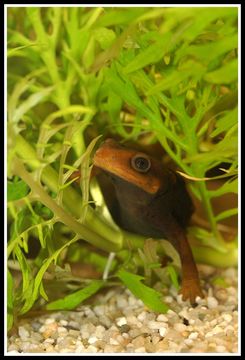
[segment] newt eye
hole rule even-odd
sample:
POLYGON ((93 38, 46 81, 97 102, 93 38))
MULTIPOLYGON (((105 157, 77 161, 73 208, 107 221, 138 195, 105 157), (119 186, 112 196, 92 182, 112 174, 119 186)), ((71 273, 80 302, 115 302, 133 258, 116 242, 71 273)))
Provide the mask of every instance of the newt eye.
POLYGON ((149 158, 146 156, 141 154, 139 155, 135 155, 131 160, 131 165, 133 168, 134 169, 139 172, 145 173, 149 170, 151 166, 151 162, 149 158))

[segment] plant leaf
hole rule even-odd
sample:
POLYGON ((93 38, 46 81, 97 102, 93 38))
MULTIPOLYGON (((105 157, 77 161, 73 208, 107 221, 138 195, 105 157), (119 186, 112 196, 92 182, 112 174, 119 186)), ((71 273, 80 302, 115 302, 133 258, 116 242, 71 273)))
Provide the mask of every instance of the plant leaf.
POLYGON ((7 328, 9 331, 12 327, 13 325, 13 279, 11 274, 9 270, 7 272, 7 328))
POLYGON ((75 308, 85 300, 93 295, 105 285, 105 282, 102 280, 94 280, 92 283, 82 289, 75 292, 66 296, 63 298, 52 302, 46 305, 46 309, 49 310, 71 310, 75 308))
POLYGON ((121 268, 116 274, 121 280, 135 296, 142 300, 145 305, 152 310, 161 313, 166 313, 168 310, 168 306, 161 300, 162 294, 153 289, 145 285, 141 282, 144 278, 144 277, 130 273, 121 268))
POLYGON ((26 183, 22 180, 20 180, 17 182, 7 181, 7 201, 13 201, 18 200, 26 196, 27 196, 30 191, 30 189, 26 183))

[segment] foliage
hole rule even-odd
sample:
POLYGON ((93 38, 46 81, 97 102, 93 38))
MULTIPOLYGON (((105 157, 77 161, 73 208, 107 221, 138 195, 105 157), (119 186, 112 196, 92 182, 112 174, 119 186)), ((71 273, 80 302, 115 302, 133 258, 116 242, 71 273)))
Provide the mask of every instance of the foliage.
POLYGON ((23 314, 34 306, 38 307, 71 309, 106 285, 124 284, 150 308, 163 313, 167 308, 154 288, 153 273, 165 283, 170 281, 178 288, 176 253, 166 247, 148 246, 144 238, 124 232, 113 223, 103 201, 96 203, 101 196, 97 187, 91 192, 93 205, 89 202, 89 181, 92 155, 100 135, 120 136, 123 141, 130 140, 152 144, 159 142, 184 175, 190 178, 189 189, 202 205, 210 225, 208 230, 201 227, 192 227, 189 232, 195 239, 192 245, 194 255, 198 261, 220 266, 224 264, 235 265, 237 261, 237 243, 234 234, 231 242, 225 242, 221 229, 223 220, 237 214, 237 209, 229 207, 220 213, 214 213, 213 200, 228 193, 237 193, 238 135, 237 80, 238 76, 237 43, 237 7, 191 7, 118 7, 8 7, 8 16, 8 222, 9 230, 8 255, 8 290, 9 328, 13 323, 13 315, 23 314), (87 277, 78 279, 70 270, 63 278, 56 278, 57 269, 76 260, 101 272, 107 260, 107 252, 116 252, 109 277, 105 282, 87 277), (208 188, 207 171, 223 163, 228 164, 228 169, 219 176, 223 181, 218 189, 212 190, 208 188), (81 168, 82 180, 78 190, 69 179, 76 168, 81 168), (159 256, 166 252, 173 260, 164 270, 159 262, 159 256), (21 273, 21 285, 13 280, 11 274, 13 268, 21 273), (65 291, 52 300, 52 286, 56 285, 65 291), (33 240, 39 247, 37 254, 32 254, 31 244, 33 240))

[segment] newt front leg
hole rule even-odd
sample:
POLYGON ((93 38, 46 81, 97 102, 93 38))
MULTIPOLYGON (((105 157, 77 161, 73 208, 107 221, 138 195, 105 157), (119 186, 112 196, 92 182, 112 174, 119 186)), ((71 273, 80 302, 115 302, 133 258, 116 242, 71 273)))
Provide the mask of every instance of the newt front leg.
POLYGON ((176 221, 173 217, 167 215, 162 218, 156 217, 155 216, 151 219, 154 224, 160 231, 161 228, 168 241, 174 246, 178 253, 180 257, 182 270, 182 281, 181 288, 179 292, 182 296, 182 299, 185 300, 189 299, 193 305, 197 296, 204 297, 203 293, 201 289, 199 277, 198 272, 193 256, 191 249, 186 236, 185 231, 176 221))

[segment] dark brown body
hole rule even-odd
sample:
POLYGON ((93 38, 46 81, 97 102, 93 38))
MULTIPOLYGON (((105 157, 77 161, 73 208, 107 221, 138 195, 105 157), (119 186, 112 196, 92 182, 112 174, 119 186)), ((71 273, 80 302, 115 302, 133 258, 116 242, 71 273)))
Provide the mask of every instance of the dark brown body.
POLYGON ((109 209, 116 223, 122 228, 128 231, 149 237, 158 238, 165 238, 169 240, 179 253, 182 265, 182 289, 183 299, 189 299, 194 304, 196 296, 203 296, 200 286, 197 269, 186 237, 185 230, 188 223, 193 212, 193 207, 191 199, 185 187, 185 183, 180 175, 164 167, 162 163, 145 154, 119 146, 114 140, 108 138, 100 147, 95 154, 93 161, 95 166, 108 176, 114 187, 116 196, 114 202, 110 203, 109 209), (132 167, 132 160, 136 157, 143 157, 151 164, 150 169, 143 173, 132 167))

